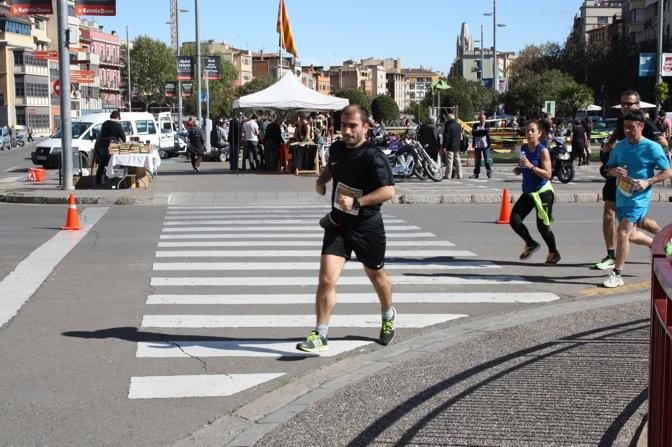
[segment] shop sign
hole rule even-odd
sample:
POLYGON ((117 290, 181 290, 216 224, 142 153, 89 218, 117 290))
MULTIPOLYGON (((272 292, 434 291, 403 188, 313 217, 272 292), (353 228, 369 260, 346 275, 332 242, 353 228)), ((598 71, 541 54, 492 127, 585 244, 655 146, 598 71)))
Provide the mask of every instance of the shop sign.
POLYGON ((52 0, 12 0, 10 3, 10 15, 14 15, 49 14, 53 14, 53 9, 52 0))
POLYGON ((75 0, 75 14, 79 16, 116 16, 116 0, 75 0))

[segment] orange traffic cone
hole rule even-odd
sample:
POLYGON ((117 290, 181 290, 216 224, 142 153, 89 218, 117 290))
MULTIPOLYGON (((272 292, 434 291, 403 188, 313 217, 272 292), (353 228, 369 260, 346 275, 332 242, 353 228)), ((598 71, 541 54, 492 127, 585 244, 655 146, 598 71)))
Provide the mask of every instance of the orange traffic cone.
POLYGON ((82 227, 80 223, 79 218, 78 212, 76 206, 76 202, 74 194, 70 193, 68 200, 68 209, 66 217, 66 222, 62 229, 63 230, 80 230, 82 227))
POLYGON ((507 188, 504 188, 503 191, 501 206, 499 218, 496 223, 499 224, 509 224, 510 221, 511 209, 509 193, 507 188))

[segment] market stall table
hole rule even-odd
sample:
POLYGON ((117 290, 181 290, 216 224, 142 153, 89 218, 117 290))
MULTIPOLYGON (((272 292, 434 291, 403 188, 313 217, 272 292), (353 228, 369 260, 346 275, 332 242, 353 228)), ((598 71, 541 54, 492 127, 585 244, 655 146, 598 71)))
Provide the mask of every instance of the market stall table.
POLYGON ((296 142, 290 144, 292 152, 293 161, 296 175, 307 173, 312 173, 319 174, 319 169, 320 167, 318 145, 314 143, 300 143, 296 142))
MULTIPOLYGON (((137 183, 142 183, 146 189, 151 181, 152 176, 156 174, 160 165, 161 161, 157 151, 152 151, 149 153, 111 153, 106 169, 106 174, 108 178, 119 178, 117 185, 117 189, 129 176, 134 176, 137 183), (121 170, 114 169, 121 168, 121 170)), ((134 187, 134 184, 128 187, 134 187)))

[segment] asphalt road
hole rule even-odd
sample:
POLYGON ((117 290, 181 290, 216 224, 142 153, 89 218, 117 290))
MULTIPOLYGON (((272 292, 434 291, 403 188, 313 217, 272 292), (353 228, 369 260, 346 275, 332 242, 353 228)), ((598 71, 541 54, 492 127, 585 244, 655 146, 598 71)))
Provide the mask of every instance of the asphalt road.
MULTIPOLYGON (((335 313, 341 322, 333 324, 329 335, 334 345, 351 343, 336 357, 298 358, 291 346, 306 335, 313 320, 312 296, 319 252, 319 232, 314 227, 321 208, 239 207, 232 209, 202 208, 110 207, 86 236, 72 247, 13 319, 0 327, 0 414, 0 445, 165 445, 187 438, 189 434, 278 387, 337 360, 385 348, 376 344, 378 308, 374 301, 356 302, 370 290, 359 269, 346 271, 338 289, 340 302, 335 313), (305 224, 282 222, 302 216, 308 229, 295 230, 305 224), (285 250, 309 251, 278 257, 273 252, 285 250), (345 321, 367 320, 348 328, 345 321), (243 242, 243 247, 231 246, 230 242, 243 242), (287 342, 289 349, 272 343, 287 342), (199 237, 213 233, 214 240, 199 237)), ((499 210, 497 205, 434 206, 385 205, 389 236, 388 272, 398 280, 395 289, 400 320, 414 327, 401 327, 399 341, 451 327, 456 322, 573 300, 592 300, 604 295, 647 291, 650 272, 648 250, 634 247, 625 270, 626 288, 609 291, 597 286, 605 275, 588 267, 604 255, 600 230, 601 204, 558 204, 554 228, 563 260, 558 266, 544 267, 544 249, 527 262, 517 261, 523 244, 507 225, 494 225, 499 210)), ((18 264, 56 234, 65 217, 64 207, 0 205, 1 276, 5 279, 18 264)), ((652 204, 651 215, 667 224, 666 204, 652 204)))

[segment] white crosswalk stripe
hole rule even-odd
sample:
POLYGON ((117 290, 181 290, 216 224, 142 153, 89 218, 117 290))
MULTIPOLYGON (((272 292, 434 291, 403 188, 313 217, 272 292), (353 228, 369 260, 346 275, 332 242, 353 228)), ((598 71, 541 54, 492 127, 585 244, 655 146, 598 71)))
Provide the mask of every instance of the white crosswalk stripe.
MULTIPOLYGON (((220 206, 177 206, 168 208, 160 233, 150 285, 152 292, 147 298, 148 311, 142 318, 141 330, 156 337, 137 342, 137 359, 153 359, 166 367, 164 375, 156 375, 156 366, 150 370, 152 374, 130 377, 129 399, 153 399, 225 397, 282 377, 289 371, 276 359, 287 358, 335 357, 354 350, 371 349, 378 335, 382 317, 377 311, 379 301, 360 263, 355 260, 346 263, 337 288, 339 305, 361 304, 362 314, 355 308, 338 308, 330 321, 329 349, 318 354, 299 351, 295 347, 315 324, 314 305, 323 232, 316 222, 330 209, 324 205, 224 205, 220 206), (211 358, 210 362, 226 361, 226 375, 215 368, 199 375, 171 364, 179 359, 211 358), (254 362, 240 373, 234 358, 254 362), (332 333, 343 328, 354 336, 343 338, 332 333)), ((466 313, 444 311, 457 304, 527 304, 548 302, 559 299, 555 294, 500 290, 504 285, 524 286, 530 283, 520 276, 496 274, 503 267, 487 260, 474 259, 477 255, 405 221, 385 214, 387 249, 385 266, 395 287, 394 300, 396 305, 443 306, 418 308, 418 312, 400 312, 395 327, 410 331, 469 317, 466 313), (467 287, 466 291, 446 291, 445 287, 467 287)))

